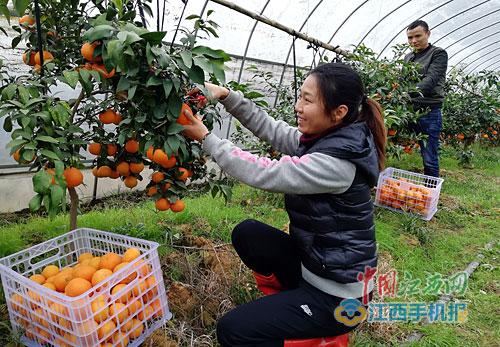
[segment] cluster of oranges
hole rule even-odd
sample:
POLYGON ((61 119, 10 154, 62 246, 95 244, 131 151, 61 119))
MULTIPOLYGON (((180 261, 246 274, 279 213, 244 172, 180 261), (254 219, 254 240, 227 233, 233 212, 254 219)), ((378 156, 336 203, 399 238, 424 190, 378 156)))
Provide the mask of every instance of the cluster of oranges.
POLYGON ((80 68, 87 70, 93 70, 99 72, 105 79, 111 78, 115 75, 115 71, 114 67, 111 71, 108 71, 102 62, 102 56, 95 54, 95 50, 101 43, 96 41, 91 43, 84 43, 81 48, 81 54, 87 63, 80 68))
MULTIPOLYGON (((92 171, 93 175, 100 178, 107 177, 115 179, 122 177, 125 185, 129 188, 134 188, 138 183, 138 178, 140 174, 144 169, 145 165, 139 157, 134 157, 134 162, 118 158, 119 148, 116 144, 107 144, 103 145, 98 143, 90 143, 87 150, 92 154, 105 157, 115 157, 116 161, 109 165, 103 165, 94 167, 92 171)), ((139 151, 139 142, 134 139, 129 139, 124 145, 125 155, 136 155, 139 151)))
MULTIPOLYGON (((41 58, 40 53, 32 50, 25 51, 22 56, 22 59, 25 64, 32 66, 37 73, 41 70, 41 58)), ((32 31, 35 24, 35 20, 32 16, 28 15, 23 15, 19 20, 19 26, 26 30, 32 31)), ((43 62, 46 63, 54 59, 54 56, 49 51, 43 50, 43 62)))
POLYGON ((401 178, 397 179, 387 178, 379 188, 378 186, 379 193, 377 203, 385 206, 412 212, 420 214, 425 216, 428 215, 432 199, 432 189, 419 185, 411 183, 406 178, 401 178))
POLYGON ((45 297, 33 290, 28 290, 26 298, 17 292, 10 296, 12 307, 18 314, 17 322, 25 329, 28 337, 43 344, 47 342, 60 346, 68 346, 80 344, 90 345, 96 343, 95 332, 101 346, 127 346, 131 339, 137 339, 144 332, 144 321, 157 318, 163 315, 156 278, 152 275, 150 266, 141 259, 136 260, 141 254, 137 248, 129 248, 122 256, 112 252, 97 257, 89 253, 84 253, 79 256, 77 266, 60 269, 57 265, 47 265, 40 274, 31 275, 31 280, 51 290, 73 297, 77 297, 95 288, 95 291, 80 299, 63 302, 49 296, 45 297), (105 281, 115 273, 126 267, 132 262, 136 265, 123 275, 119 283, 110 288, 105 281), (130 287, 130 283, 135 280, 135 286, 130 287), (34 326, 31 322, 37 322, 34 326))

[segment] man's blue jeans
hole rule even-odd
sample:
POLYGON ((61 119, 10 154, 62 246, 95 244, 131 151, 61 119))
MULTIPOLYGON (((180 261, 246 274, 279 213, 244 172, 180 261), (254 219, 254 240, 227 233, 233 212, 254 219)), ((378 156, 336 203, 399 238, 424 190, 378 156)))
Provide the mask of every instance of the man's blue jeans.
POLYGON ((426 140, 419 141, 420 149, 424 167, 424 174, 435 177, 439 177, 439 137, 442 126, 442 115, 440 107, 432 107, 429 113, 419 118, 417 123, 412 126, 413 130, 418 133, 424 134, 428 136, 426 140))

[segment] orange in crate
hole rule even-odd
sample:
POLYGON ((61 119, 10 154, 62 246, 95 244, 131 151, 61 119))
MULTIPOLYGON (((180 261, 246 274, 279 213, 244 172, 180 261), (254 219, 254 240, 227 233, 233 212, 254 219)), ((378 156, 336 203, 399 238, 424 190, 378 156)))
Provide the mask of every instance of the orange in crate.
POLYGON ((80 347, 103 346, 110 344, 117 346, 139 346, 147 336, 160 327, 172 316, 168 308, 167 298, 157 251, 158 243, 91 229, 78 229, 4 258, 0 259, 0 271, 13 331, 22 334, 21 342, 26 345, 51 345, 80 347))
POLYGON ((443 179, 402 170, 393 168, 388 168, 380 173, 376 190, 375 205, 393 210, 397 212, 405 212, 414 214, 419 216, 425 220, 430 220, 436 212, 441 187, 443 179))

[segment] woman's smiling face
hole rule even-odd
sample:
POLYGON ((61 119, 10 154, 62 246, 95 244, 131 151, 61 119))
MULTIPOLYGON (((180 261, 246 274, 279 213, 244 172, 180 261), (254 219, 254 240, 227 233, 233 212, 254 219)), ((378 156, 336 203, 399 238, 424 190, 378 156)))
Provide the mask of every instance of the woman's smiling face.
POLYGON ((316 135, 332 127, 337 123, 333 113, 329 115, 325 110, 324 104, 315 75, 310 75, 305 80, 301 88, 299 97, 295 105, 295 109, 298 119, 298 130, 302 133, 308 135, 316 135))

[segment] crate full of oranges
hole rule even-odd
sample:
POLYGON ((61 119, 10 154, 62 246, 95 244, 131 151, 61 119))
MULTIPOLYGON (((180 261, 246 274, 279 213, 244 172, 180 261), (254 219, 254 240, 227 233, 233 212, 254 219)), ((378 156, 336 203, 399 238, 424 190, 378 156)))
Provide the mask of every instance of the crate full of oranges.
POLYGON ((375 205, 393 210, 394 211, 411 213, 419 216, 425 220, 430 220, 436 212, 443 179, 389 167, 380 173, 376 190, 375 205))
POLYGON ((1 259, 0 271, 11 323, 14 331, 22 336, 21 341, 28 346, 72 346, 76 347, 105 346, 138 346, 155 330, 161 327, 171 316, 168 306, 157 250, 157 243, 121 235, 90 229, 78 229, 1 259))

